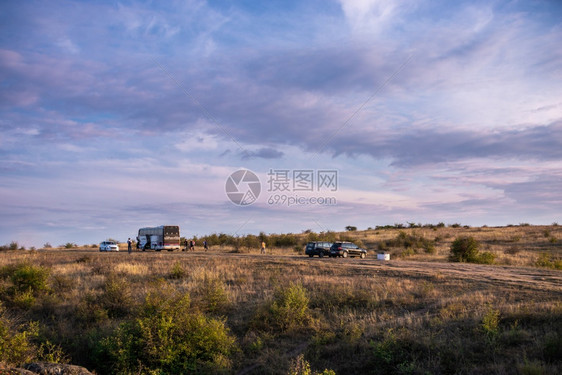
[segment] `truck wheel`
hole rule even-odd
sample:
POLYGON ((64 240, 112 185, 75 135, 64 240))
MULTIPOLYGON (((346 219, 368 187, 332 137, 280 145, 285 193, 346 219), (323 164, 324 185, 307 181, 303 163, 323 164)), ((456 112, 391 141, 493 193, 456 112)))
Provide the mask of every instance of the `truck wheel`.
POLYGON ((365 253, 361 253, 360 258, 363 259, 365 258, 366 254, 365 253))
POLYGON ((324 255, 322 250, 319 254, 319 257, 322 258, 323 258, 324 255))
POLYGON ((313 256, 313 254, 309 254, 309 257, 312 258, 313 256))
POLYGON ((348 252, 346 251, 344 251, 342 255, 343 258, 347 258, 348 256, 348 252))

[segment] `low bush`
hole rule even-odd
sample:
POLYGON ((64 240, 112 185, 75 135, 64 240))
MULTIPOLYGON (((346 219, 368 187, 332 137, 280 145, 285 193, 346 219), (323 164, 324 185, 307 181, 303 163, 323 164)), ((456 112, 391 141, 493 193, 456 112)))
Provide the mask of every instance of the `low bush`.
POLYGON ((11 273, 10 278, 13 284, 14 289, 18 291, 25 291, 30 290, 34 293, 38 293, 50 290, 47 283, 50 272, 49 269, 40 266, 36 266, 29 263, 21 263, 16 265, 11 273))
POLYGON ((228 307, 230 303, 224 282, 217 278, 208 277, 204 279, 199 291, 202 301, 202 308, 207 312, 219 313, 224 312, 228 307))
POLYGON ((234 339, 223 321, 207 317, 201 313, 191 309, 189 296, 179 294, 170 298, 162 298, 152 295, 147 296, 139 316, 120 325, 111 336, 101 341, 96 349, 96 356, 103 372, 120 373, 180 374, 189 373, 214 373, 228 370, 231 366, 229 356, 236 348, 234 339))
POLYGON ((457 237, 453 242, 450 248, 450 260, 457 262, 475 262, 478 260, 479 246, 480 246, 479 242, 472 237, 457 237))
POLYGON ((5 301, 10 303, 19 308, 24 309, 28 309, 34 305, 36 297, 50 291, 48 284, 48 278, 51 271, 47 268, 33 265, 27 262, 23 262, 18 264, 5 266, 0 269, 0 279, 8 280, 10 284, 5 290, 2 297, 5 301))
POLYGON ((301 354, 296 358, 292 361, 287 375, 335 375, 335 372, 332 370, 326 369, 321 372, 312 371, 310 364, 307 360, 304 359, 304 355, 301 354))
POLYGON ((289 332, 294 331, 300 328, 309 327, 313 319, 310 314, 309 305, 310 300, 307 292, 301 283, 291 283, 286 286, 278 287, 275 291, 273 300, 265 304, 264 308, 258 311, 254 319, 254 326, 265 331, 271 330, 283 332, 289 332))
POLYGON ((119 317, 126 316, 132 309, 134 304, 133 301, 131 289, 125 279, 114 274, 109 274, 106 279, 102 287, 102 292, 98 297, 97 302, 105 309, 106 309, 110 317, 119 317))
POLYGON ((562 269, 562 259, 555 259, 550 255, 547 253, 542 253, 539 257, 535 262, 536 267, 542 267, 556 269, 562 269))
POLYGON ((101 288, 101 293, 97 294, 91 293, 87 293, 76 308, 76 315, 83 323, 88 324, 98 323, 102 321, 106 321, 110 318, 120 318, 129 315, 135 307, 131 289, 128 283, 123 278, 111 273, 107 277, 101 288))
POLYGON ((475 263, 486 264, 493 264, 495 260, 496 256, 496 255, 490 252, 483 252, 478 254, 476 259, 474 261, 475 263))
POLYGON ((499 332, 500 313, 499 310, 489 307, 482 319, 481 326, 488 339, 492 340, 495 339, 499 332))
POLYGON ((172 269, 170 272, 169 277, 171 279, 182 279, 186 277, 187 276, 187 272, 180 262, 178 261, 173 264, 172 269))
POLYGON ((270 308, 271 316, 273 320, 283 331, 287 331, 301 327, 307 324, 310 319, 309 308, 309 298, 305 288, 299 283, 290 283, 287 287, 277 289, 275 296, 270 308))
POLYGON ((29 361, 35 358, 35 354, 37 349, 32 340, 38 336, 38 325, 31 322, 25 325, 17 326, 9 319, 5 316, 3 306, 0 304, 0 364, 19 365, 29 361))
POLYGON ((392 332, 388 332, 381 341, 371 341, 370 344, 372 352, 371 360, 373 361, 371 365, 375 369, 374 373, 387 374, 414 374, 421 373, 417 367, 416 359, 429 355, 429 350, 423 343, 419 343, 409 338, 403 337, 398 337, 392 332))

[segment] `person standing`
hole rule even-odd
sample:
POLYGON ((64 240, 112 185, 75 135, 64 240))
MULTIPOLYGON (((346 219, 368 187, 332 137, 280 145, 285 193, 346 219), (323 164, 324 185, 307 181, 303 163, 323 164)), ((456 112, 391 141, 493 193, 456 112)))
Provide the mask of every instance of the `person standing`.
POLYGON ((204 240, 203 242, 204 250, 207 251, 208 249, 208 247, 207 240, 204 240))
POLYGON ((190 242, 190 249, 191 251, 195 251, 195 242, 196 241, 192 240, 190 242))
POLYGON ((266 254, 266 245, 264 241, 262 241, 261 246, 261 254, 266 254))
POLYGON ((130 238, 129 237, 127 241, 128 249, 128 253, 131 254, 132 252, 132 242, 130 238))

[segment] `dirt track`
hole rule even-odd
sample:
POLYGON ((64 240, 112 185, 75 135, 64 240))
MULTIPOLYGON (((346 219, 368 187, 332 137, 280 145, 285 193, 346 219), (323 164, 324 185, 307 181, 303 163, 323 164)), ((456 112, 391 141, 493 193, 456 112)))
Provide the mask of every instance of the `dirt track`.
POLYGON ((516 267, 484 265, 464 263, 443 263, 431 262, 397 261, 384 262, 376 261, 371 261, 367 262, 362 262, 361 266, 368 267, 378 267, 384 270, 392 270, 409 275, 416 274, 426 276, 439 276, 460 279, 465 279, 498 285, 518 286, 522 288, 539 289, 543 291, 549 290, 562 293, 562 272, 540 268, 516 267))
POLYGON ((550 291, 562 294, 562 271, 543 268, 521 267, 494 265, 485 265, 466 263, 434 262, 409 261, 403 260, 380 261, 375 259, 363 259, 355 258, 341 259, 323 258, 299 256, 258 255, 250 254, 216 253, 195 253, 183 253, 187 256, 216 256, 238 258, 252 258, 258 263, 270 264, 274 263, 285 264, 292 262, 300 264, 298 265, 308 264, 312 266, 320 264, 331 267, 347 267, 362 273, 371 271, 386 274, 393 274, 397 276, 450 278, 462 280, 467 280, 500 286, 537 290, 543 292, 550 291))

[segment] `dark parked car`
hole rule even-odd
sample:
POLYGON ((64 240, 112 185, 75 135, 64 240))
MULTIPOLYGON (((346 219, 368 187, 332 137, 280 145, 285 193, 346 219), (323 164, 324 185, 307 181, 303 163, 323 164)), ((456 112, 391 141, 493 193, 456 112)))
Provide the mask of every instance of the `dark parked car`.
POLYGON ((360 248, 353 243, 349 242, 334 242, 330 249, 330 257, 341 257, 345 258, 358 256, 362 258, 365 258, 367 254, 367 250, 360 248))
POLYGON ((305 251, 305 255, 309 255, 309 257, 313 257, 314 255, 318 255, 319 257, 323 257, 324 255, 329 256, 330 256, 330 249, 332 245, 332 242, 316 241, 318 242, 311 242, 307 243, 305 251))

